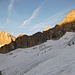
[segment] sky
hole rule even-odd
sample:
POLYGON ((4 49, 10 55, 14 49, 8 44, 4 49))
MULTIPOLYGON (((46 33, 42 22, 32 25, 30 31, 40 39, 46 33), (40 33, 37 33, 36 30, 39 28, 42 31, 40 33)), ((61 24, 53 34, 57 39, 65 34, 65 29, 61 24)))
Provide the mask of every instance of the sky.
POLYGON ((4 30, 5 31, 8 33, 9 33, 15 36, 18 36, 18 34, 22 34, 31 35, 35 33, 40 31, 42 32, 46 27, 50 27, 51 28, 55 26, 57 24, 62 22, 62 21, 70 11, 75 9, 75 0, 0 0, 0 31, 4 30))

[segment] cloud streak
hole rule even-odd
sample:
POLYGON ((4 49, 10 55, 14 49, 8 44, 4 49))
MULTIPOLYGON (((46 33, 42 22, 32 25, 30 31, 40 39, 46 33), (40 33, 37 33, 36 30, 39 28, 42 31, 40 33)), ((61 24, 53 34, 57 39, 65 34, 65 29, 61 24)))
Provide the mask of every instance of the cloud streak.
POLYGON ((34 29, 36 33, 37 28, 39 31, 39 29, 44 28, 48 26, 52 25, 56 23, 64 16, 66 16, 64 14, 70 11, 73 7, 70 8, 66 9, 65 9, 57 13, 43 21, 42 22, 35 25, 31 27, 32 28, 28 31, 33 31, 34 29), (61 17, 60 18, 60 16, 61 16, 61 17))
POLYGON ((36 9, 34 10, 32 14, 28 19, 24 21, 22 25, 19 26, 19 28, 23 28, 22 27, 29 24, 38 14, 43 5, 47 2, 46 1, 49 1, 47 0, 43 1, 45 2, 42 2, 40 6, 36 9))
POLYGON ((10 18, 12 14, 13 7, 14 3, 15 0, 9 0, 10 2, 8 6, 8 16, 6 20, 6 23, 2 26, 5 26, 9 24, 10 22, 10 18))
POLYGON ((16 0, 9 0, 10 2, 9 6, 8 7, 8 16, 11 16, 13 8, 14 2, 16 0))
POLYGON ((28 24, 36 17, 39 12, 39 10, 42 8, 40 7, 38 8, 33 12, 31 17, 24 21, 22 25, 20 26, 19 27, 19 28, 23 27, 23 26, 28 24))

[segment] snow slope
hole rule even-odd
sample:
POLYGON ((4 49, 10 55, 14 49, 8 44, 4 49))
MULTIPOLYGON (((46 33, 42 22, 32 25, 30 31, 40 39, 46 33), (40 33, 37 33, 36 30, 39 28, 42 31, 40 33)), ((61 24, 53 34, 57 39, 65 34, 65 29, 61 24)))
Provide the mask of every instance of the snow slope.
POLYGON ((54 40, 49 40, 46 42, 40 45, 29 48, 22 49, 18 49, 9 53, 5 54, 0 54, 0 71, 2 71, 2 74, 5 75, 75 75, 75 43, 74 45, 75 41, 75 33, 69 32, 67 32, 63 37, 58 40, 52 41, 54 40))

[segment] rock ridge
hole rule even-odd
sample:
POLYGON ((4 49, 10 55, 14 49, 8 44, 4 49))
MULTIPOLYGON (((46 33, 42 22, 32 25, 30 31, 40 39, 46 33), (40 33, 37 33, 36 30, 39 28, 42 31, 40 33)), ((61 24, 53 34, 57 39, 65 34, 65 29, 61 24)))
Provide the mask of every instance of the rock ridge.
POLYGON ((41 32, 38 32, 30 36, 26 35, 21 35, 15 39, 16 40, 11 42, 11 43, 0 48, 0 53, 5 53, 9 52, 18 48, 25 48, 30 47, 41 44, 42 43, 46 42, 46 41, 51 39, 56 40, 63 36, 66 32, 75 32, 75 10, 72 10, 66 17, 62 22, 59 26, 59 24, 55 25, 55 27, 49 29, 49 30, 41 32))

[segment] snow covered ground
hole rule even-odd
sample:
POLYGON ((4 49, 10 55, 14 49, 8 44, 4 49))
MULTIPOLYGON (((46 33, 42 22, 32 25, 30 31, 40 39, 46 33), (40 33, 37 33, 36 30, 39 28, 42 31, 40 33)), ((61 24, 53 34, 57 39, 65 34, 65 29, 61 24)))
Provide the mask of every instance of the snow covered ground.
POLYGON ((2 74, 5 75, 75 75, 75 33, 69 32, 67 32, 63 37, 58 40, 52 41, 54 40, 49 40, 46 42, 40 45, 29 48, 21 49, 20 48, 16 50, 6 54, 0 54, 0 71, 2 71, 2 74))

